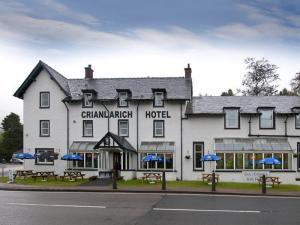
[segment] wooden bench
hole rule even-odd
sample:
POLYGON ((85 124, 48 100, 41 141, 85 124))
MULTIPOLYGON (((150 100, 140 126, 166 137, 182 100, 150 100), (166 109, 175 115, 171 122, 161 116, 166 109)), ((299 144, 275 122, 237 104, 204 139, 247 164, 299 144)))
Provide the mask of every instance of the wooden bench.
MULTIPOLYGON (((266 176, 266 184, 268 183, 272 184, 272 187, 276 186, 274 185, 277 184, 279 188, 279 186, 281 183, 281 181, 279 181, 279 177, 272 177, 268 176, 267 178, 266 176)), ((258 180, 259 185, 262 184, 262 177, 260 177, 256 180, 258 180)))
MULTIPOLYGON (((202 173, 202 180, 203 184, 205 181, 209 183, 210 182, 212 182, 212 174, 208 174, 204 173, 203 175, 202 173)), ((218 184, 219 180, 219 174, 215 174, 215 180, 218 184)))
POLYGON ((64 171, 64 175, 59 177, 63 180, 66 178, 69 178, 70 181, 75 181, 77 178, 81 178, 83 181, 83 179, 85 175, 86 174, 82 174, 81 171, 64 171))
POLYGON ((33 173, 33 171, 31 170, 16 170, 15 174, 14 175, 14 179, 17 177, 23 178, 24 179, 30 177, 33 173))
POLYGON ((154 181, 158 182, 161 182, 161 174, 159 173, 144 173, 144 176, 142 177, 142 181, 144 184, 144 181, 151 182, 156 182, 154 181))
POLYGON ((54 171, 39 171, 34 173, 30 176, 34 179, 35 182, 37 178, 42 178, 43 181, 46 181, 51 177, 55 178, 56 181, 58 176, 57 173, 56 175, 54 171))

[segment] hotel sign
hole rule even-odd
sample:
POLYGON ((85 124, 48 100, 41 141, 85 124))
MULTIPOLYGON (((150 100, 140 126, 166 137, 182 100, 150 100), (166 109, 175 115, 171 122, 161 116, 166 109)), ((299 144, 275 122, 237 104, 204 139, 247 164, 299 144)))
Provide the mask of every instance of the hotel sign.
MULTIPOLYGON (((133 116, 133 112, 131 111, 88 111, 82 111, 81 113, 81 117, 84 119, 103 118, 132 118, 133 116)), ((169 116, 169 111, 162 111, 156 110, 158 111, 145 111, 145 118, 152 118, 154 119, 159 118, 164 119, 171 118, 170 114, 169 116)))

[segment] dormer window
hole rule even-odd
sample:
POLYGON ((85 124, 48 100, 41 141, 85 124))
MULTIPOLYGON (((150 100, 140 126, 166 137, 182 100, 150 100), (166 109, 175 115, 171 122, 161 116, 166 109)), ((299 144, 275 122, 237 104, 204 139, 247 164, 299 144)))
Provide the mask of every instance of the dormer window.
POLYGON ((83 93, 83 107, 85 108, 89 108, 93 107, 93 100, 92 102, 93 94, 91 93, 83 93))
POLYGON ((128 91, 121 91, 119 92, 118 93, 118 106, 121 107, 127 107, 128 105, 128 91))
POLYGON ((275 128, 275 124, 274 109, 258 109, 258 111, 260 114, 259 122, 260 128, 261 129, 273 129, 275 128))
POLYGON ((154 93, 154 97, 153 106, 158 107, 163 107, 164 105, 164 92, 160 91, 155 91, 154 93))
POLYGON ((225 108, 224 110, 225 114, 225 118, 224 116, 225 122, 224 120, 225 125, 225 129, 239 129, 240 127, 240 120, 239 109, 237 108, 225 108))
POLYGON ((295 127, 296 129, 300 129, 300 113, 298 114, 296 114, 295 117, 295 127))

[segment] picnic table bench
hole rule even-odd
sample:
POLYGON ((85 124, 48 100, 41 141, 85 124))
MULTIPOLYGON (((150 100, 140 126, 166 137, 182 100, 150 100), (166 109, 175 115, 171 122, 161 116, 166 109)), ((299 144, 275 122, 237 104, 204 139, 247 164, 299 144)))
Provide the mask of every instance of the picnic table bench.
MULTIPOLYGON (((211 173, 207 174, 208 173, 203 173, 202 176, 202 180, 203 184, 205 181, 210 182, 212 182, 212 174, 211 173)), ((215 174, 215 180, 218 184, 219 180, 219 174, 215 174)))
POLYGON ((158 182, 161 182, 161 175, 160 173, 156 173, 151 172, 147 173, 143 173, 144 175, 142 178, 143 183, 145 181, 156 182, 154 181, 158 182))
POLYGON ((37 171, 39 172, 32 173, 31 177, 34 179, 35 182, 38 177, 42 178, 43 181, 47 181, 48 179, 48 178, 52 177, 55 178, 56 181, 58 176, 57 173, 56 175, 54 171, 37 171))
POLYGON ((70 181, 73 181, 77 179, 77 178, 81 178, 83 181, 83 177, 86 175, 84 174, 82 174, 81 171, 73 171, 67 170, 69 171, 64 171, 64 175, 59 177, 63 180, 66 178, 69 178, 70 181))
MULTIPOLYGON (((281 180, 280 182, 279 177, 276 177, 266 176, 266 183, 268 183, 272 184, 272 187, 276 186, 274 185, 277 184, 279 186, 281 184, 281 180)), ((262 182, 262 177, 260 177, 257 179, 259 183, 259 186, 262 182)))
POLYGON ((32 175, 33 171, 31 170, 16 170, 15 174, 14 175, 14 180, 16 177, 20 177, 24 179, 32 175))

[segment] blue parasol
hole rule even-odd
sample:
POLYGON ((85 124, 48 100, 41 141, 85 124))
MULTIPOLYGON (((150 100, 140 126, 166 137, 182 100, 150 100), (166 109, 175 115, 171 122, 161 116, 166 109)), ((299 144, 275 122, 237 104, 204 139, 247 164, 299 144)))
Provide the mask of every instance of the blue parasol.
POLYGON ((210 154, 209 152, 209 154, 202 156, 200 160, 203 161, 217 161, 221 159, 215 154, 210 154))
POLYGON ((15 155, 14 158, 20 159, 24 160, 22 159, 35 159, 35 157, 29 153, 19 153, 15 155))
POLYGON ((152 162, 150 161, 155 162, 162 161, 162 158, 158 156, 151 154, 148 155, 144 157, 143 156, 143 161, 146 162, 152 162))
POLYGON ((281 163, 278 159, 270 157, 268 158, 266 158, 259 160, 259 164, 272 165, 281 165, 281 163))
POLYGON ((74 161, 81 161, 85 160, 79 155, 75 154, 67 154, 63 156, 62 155, 61 160, 74 161))

